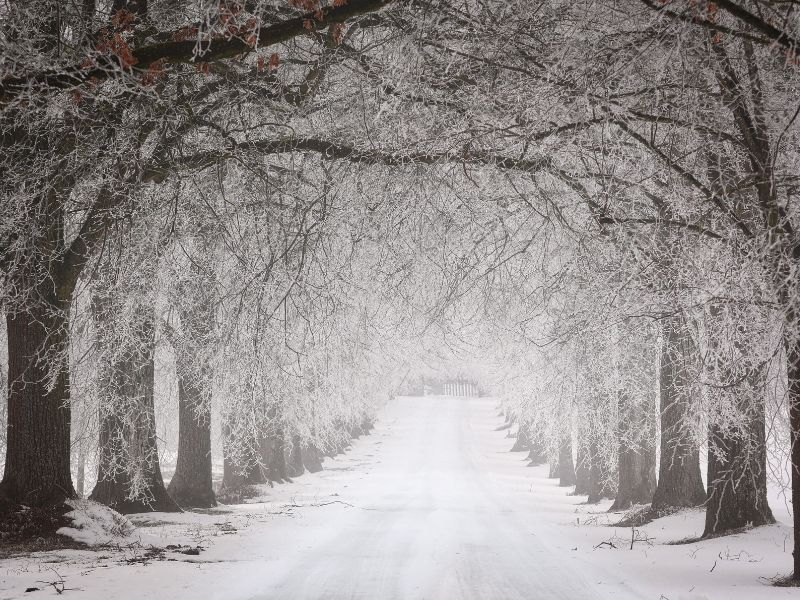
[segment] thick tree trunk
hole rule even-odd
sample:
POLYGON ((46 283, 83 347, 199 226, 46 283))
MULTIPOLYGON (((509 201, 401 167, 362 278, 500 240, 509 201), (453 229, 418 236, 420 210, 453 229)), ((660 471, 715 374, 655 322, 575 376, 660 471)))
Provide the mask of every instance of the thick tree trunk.
POLYGON ((616 496, 610 510, 624 510, 636 504, 647 504, 652 500, 656 486, 655 469, 656 459, 655 448, 646 447, 636 448, 620 447, 618 459, 618 487, 616 496))
POLYGON ((217 505, 213 489, 212 476, 210 394, 202 383, 198 386, 188 378, 179 376, 178 389, 179 413, 179 439, 176 469, 168 488, 168 492, 178 505, 184 508, 208 508, 217 505))
MULTIPOLYGON (((787 338, 786 346, 788 375, 788 389, 790 436, 790 450, 792 497, 792 507, 800 507, 800 334, 793 332, 787 338)), ((793 579, 800 582, 800 510, 793 510, 793 579)))
POLYGON ((227 453, 224 458, 223 472, 223 479, 220 492, 220 497, 238 493, 244 487, 266 483, 266 479, 263 471, 256 465, 247 465, 241 466, 237 464, 227 453))
POLYGON ((526 427, 526 435, 528 439, 528 444, 529 452, 526 459, 529 463, 528 466, 536 466, 544 464, 548 462, 547 456, 544 446, 539 438, 533 435, 533 431, 529 423, 526 427))
POLYGON ((589 495, 591 490, 590 471, 590 462, 589 455, 586 443, 579 438, 576 461, 576 482, 574 494, 579 495, 589 495))
POLYGON ((355 423, 348 428, 348 433, 351 440, 359 439, 363 434, 362 428, 360 423, 355 423))
POLYGON ((646 504, 651 502, 656 486, 656 478, 655 474, 656 456, 654 422, 654 408, 647 400, 633 398, 626 392, 621 392, 618 397, 619 430, 618 461, 617 470, 618 482, 616 498, 610 510, 625 510, 636 504, 646 504))
POLYGON ((328 447, 325 452, 325 456, 330 457, 334 457, 339 454, 344 453, 349 446, 351 441, 349 437, 349 427, 341 420, 337 420, 334 426, 336 431, 340 433, 336 442, 328 447))
POLYGON ((513 452, 520 452, 529 451, 531 447, 530 441, 529 428, 526 422, 521 421, 514 444, 510 451, 513 452))
POLYGON ((574 486, 576 482, 576 476, 572 452, 572 445, 571 436, 565 437, 560 446, 558 464, 559 486, 564 487, 574 486))
POLYGON ((85 476, 86 458, 82 443, 79 451, 76 478, 76 491, 79 498, 83 498, 85 494, 85 476))
POLYGON ((589 450, 589 492, 587 502, 591 504, 597 503, 604 499, 615 497, 615 487, 614 482, 611 476, 612 474, 603 462, 595 443, 591 443, 589 450))
POLYGON ((300 437, 296 435, 293 437, 291 447, 286 446, 284 459, 286 463, 287 475, 291 478, 300 476, 305 472, 304 459, 300 437))
POLYGON ((530 465, 527 466, 536 466, 544 464, 548 461, 541 443, 538 440, 532 439, 530 445, 530 450, 526 459, 530 465))
POLYGON ((549 468, 548 479, 555 479, 559 478, 559 472, 558 457, 554 456, 549 459, 549 468))
POLYGON ((706 496, 699 467, 699 448, 688 425, 691 413, 693 364, 696 352, 685 319, 681 314, 666 320, 663 325, 660 379, 661 453, 658 483, 652 501, 652 509, 659 510, 677 507, 697 506, 703 504, 706 496))
MULTIPOLYGON (((714 392, 729 410, 733 409, 734 418, 712 414, 708 425, 708 460, 706 514, 704 538, 748 526, 756 526, 773 523, 774 519, 767 500, 767 461, 764 395, 766 391, 764 371, 753 351, 753 330, 751 326, 755 321, 757 330, 763 329, 755 314, 750 312, 734 313, 734 338, 723 347, 714 333, 714 318, 725 314, 712 304, 709 325, 709 339, 715 357, 710 374, 718 376, 719 388, 714 392)), ((730 321, 722 320, 717 327, 721 329, 723 335, 730 335, 730 321)))
POLYGON ((269 440, 270 445, 269 458, 265 456, 264 463, 268 468, 268 477, 270 481, 278 483, 288 482, 289 478, 285 449, 285 445, 283 441, 283 434, 280 430, 275 436, 269 440))
POLYGON ((174 336, 178 382, 179 420, 179 439, 176 469, 168 488, 169 495, 182 507, 208 508, 216 505, 212 479, 211 434, 211 385, 207 378, 210 367, 202 358, 203 346, 210 334, 213 322, 213 306, 197 294, 192 294, 197 303, 181 311, 182 336, 174 336))
POLYGON ((224 466, 223 479, 219 493, 220 498, 225 498, 225 502, 242 497, 243 489, 249 486, 266 483, 266 468, 261 468, 262 460, 260 454, 261 448, 254 438, 247 442, 231 439, 232 430, 227 420, 223 426, 223 444, 224 466), (233 445, 242 446, 237 452, 233 451, 233 445))
POLYGON ((320 453, 316 446, 312 445, 305 445, 302 450, 304 464, 309 473, 313 473, 318 472, 323 470, 323 467, 320 453))
MULTIPOLYGON (((137 320, 133 343, 124 343, 107 363, 100 417, 100 455, 97 484, 89 498, 107 505, 124 514, 143 512, 177 512, 181 510, 169 496, 163 482, 157 449, 154 398, 154 367, 155 331, 152 307, 144 307, 135 317, 137 320)), ((109 316, 103 312, 110 307, 106 305, 100 310, 101 318, 109 316)), ((99 335, 105 335, 101 325, 99 335)))
POLYGON ((704 537, 737 529, 750 525, 757 526, 776 522, 767 501, 766 452, 763 410, 760 415, 756 415, 745 425, 750 435, 731 434, 712 424, 709 429, 708 488, 704 537))
POLYGON ((374 419, 367 415, 363 415, 361 423, 361 428, 364 435, 368 435, 372 431, 374 427, 374 419))
POLYGON ((76 496, 70 474, 70 428, 69 379, 66 352, 68 340, 67 306, 50 306, 39 304, 24 311, 7 314, 8 373, 7 446, 3 481, 0 485, 0 503, 9 505, 22 504, 33 506, 55 504, 76 496))

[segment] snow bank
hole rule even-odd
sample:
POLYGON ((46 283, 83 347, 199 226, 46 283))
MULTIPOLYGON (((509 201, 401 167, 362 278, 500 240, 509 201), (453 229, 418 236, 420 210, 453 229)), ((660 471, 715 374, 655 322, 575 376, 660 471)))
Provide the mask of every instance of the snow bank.
POLYGON ((68 537, 78 542, 93 546, 126 543, 130 541, 130 537, 135 528, 127 518, 106 506, 90 500, 78 499, 65 502, 74 509, 64 515, 73 522, 73 527, 63 527, 57 530, 57 534, 68 537))

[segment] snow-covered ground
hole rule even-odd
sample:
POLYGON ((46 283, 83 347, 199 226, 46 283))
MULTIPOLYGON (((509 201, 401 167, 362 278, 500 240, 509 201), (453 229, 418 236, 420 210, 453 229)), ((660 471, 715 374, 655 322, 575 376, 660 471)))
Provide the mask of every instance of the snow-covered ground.
POLYGON ((790 529, 784 524, 757 529, 743 534, 684 545, 664 544, 702 533, 703 512, 695 511, 661 519, 641 529, 631 550, 631 530, 604 526, 618 517, 604 513, 607 505, 588 506, 546 477, 546 468, 526 468, 522 455, 508 452, 513 442, 495 428, 502 422, 491 399, 399 398, 388 405, 372 435, 356 441, 350 453, 325 462, 326 470, 265 491, 265 496, 252 504, 222 507, 209 513, 159 514, 135 517, 136 531, 122 546, 94 551, 65 550, 0 561, 0 599, 50 597, 64 587, 63 596, 90 600, 111 599, 366 599, 571 599, 735 600, 800 597, 799 590, 770 587, 765 579, 790 569, 791 550, 790 529))

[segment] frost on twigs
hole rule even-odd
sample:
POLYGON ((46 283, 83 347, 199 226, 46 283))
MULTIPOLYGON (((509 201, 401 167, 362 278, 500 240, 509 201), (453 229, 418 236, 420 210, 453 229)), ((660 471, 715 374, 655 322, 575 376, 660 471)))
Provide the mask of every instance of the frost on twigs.
POLYGON ((75 541, 91 546, 114 544, 129 541, 128 539, 134 531, 134 526, 127 518, 108 507, 93 501, 80 499, 81 500, 68 500, 67 504, 73 509, 64 516, 72 521, 72 526, 61 527, 56 533, 70 538, 75 541))

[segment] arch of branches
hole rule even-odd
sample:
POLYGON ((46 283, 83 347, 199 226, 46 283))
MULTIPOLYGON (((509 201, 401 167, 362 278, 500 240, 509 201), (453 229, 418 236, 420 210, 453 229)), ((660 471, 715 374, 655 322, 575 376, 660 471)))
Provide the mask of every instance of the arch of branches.
POLYGON ((792 499, 800 503, 800 337, 798 310, 798 18, 792 4, 768 0, 573 2, 406 0, 281 0, 189 2, 174 0, 37 0, 0 7, 0 297, 7 339, 5 464, 0 506, 58 506, 93 482, 92 497, 126 512, 213 505, 212 446, 222 448, 226 475, 215 493, 236 496, 253 483, 289 479, 368 430, 377 406, 428 365, 467 362, 503 401, 508 418, 519 423, 518 445, 592 500, 611 495, 616 509, 648 503, 651 513, 706 504, 706 536, 773 521, 766 497, 769 464, 788 464, 792 499), (177 437, 175 473, 165 487, 155 434, 165 421, 177 437), (708 450, 706 485, 700 474, 700 448, 708 450))

